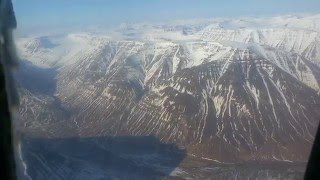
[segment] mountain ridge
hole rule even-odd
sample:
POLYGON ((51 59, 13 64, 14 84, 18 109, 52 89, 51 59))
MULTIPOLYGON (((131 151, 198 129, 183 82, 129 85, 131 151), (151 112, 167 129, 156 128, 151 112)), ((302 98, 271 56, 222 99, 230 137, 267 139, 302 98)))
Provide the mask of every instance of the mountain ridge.
MULTIPOLYGON (((256 160, 302 162, 307 160, 320 117, 319 107, 320 97, 319 35, 316 29, 320 18, 316 16, 293 20, 291 16, 281 24, 282 20, 273 23, 280 24, 268 29, 249 29, 242 26, 250 21, 236 20, 218 22, 225 27, 212 24, 199 29, 186 26, 151 26, 144 32, 140 26, 130 28, 131 34, 122 34, 123 40, 116 40, 106 35, 96 35, 88 33, 70 34, 56 38, 46 37, 45 42, 49 41, 56 46, 49 46, 38 43, 28 46, 30 39, 18 40, 18 47, 23 58, 42 68, 58 68, 55 78, 56 86, 54 97, 58 99, 66 110, 73 113, 62 122, 56 122, 55 118, 48 120, 47 128, 54 127, 50 136, 70 136, 58 130, 60 126, 67 126, 74 129, 73 135, 82 137, 117 136, 130 135, 135 136, 154 135, 164 142, 175 143, 186 148, 189 153, 202 158, 206 158, 226 163, 256 160), (296 29, 300 22, 305 20, 308 25, 311 18, 315 25, 310 29, 296 29), (241 27, 233 28, 239 22, 241 27)), ((31 42, 40 42, 39 38, 31 39, 31 42)), ((42 104, 37 113, 47 106, 42 104)), ((257 19, 251 19, 251 25, 256 23, 257 19)), ((39 123, 37 128, 41 129, 43 121, 39 123)), ((22 107, 28 107, 27 103, 22 102, 22 107)), ((22 128, 28 133, 28 126, 22 128)), ((22 116, 21 121, 26 121, 26 117, 22 116)), ((41 136, 49 136, 44 131, 41 136)), ((265 22, 272 23, 268 18, 265 22)))

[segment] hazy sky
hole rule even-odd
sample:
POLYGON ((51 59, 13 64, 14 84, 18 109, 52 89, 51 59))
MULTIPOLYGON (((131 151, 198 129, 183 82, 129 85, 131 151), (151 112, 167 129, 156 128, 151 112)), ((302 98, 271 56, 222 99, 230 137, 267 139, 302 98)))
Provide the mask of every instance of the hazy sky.
POLYGON ((49 28, 57 28, 69 26, 105 25, 116 24, 123 22, 160 21, 164 21, 172 19, 197 18, 203 18, 223 16, 265 16, 282 14, 303 13, 316 13, 320 12, 320 0, 13 0, 15 11, 20 29, 30 29, 37 28, 42 29, 49 28))

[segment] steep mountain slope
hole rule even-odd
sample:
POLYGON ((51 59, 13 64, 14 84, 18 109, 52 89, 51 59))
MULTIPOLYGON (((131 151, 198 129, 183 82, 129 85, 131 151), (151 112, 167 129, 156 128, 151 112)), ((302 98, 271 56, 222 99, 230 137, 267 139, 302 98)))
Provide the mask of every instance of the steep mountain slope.
MULTIPOLYGON (((306 161, 310 150, 320 117, 320 101, 319 90, 320 80, 319 52, 318 16, 302 19, 288 17, 279 19, 272 28, 259 27, 254 19, 249 22, 224 20, 201 29, 193 28, 186 33, 186 29, 179 26, 156 26, 143 33, 138 27, 140 39, 120 40, 101 35, 85 34, 71 34, 57 38, 46 38, 45 42, 38 40, 43 38, 23 40, 19 43, 23 57, 40 66, 57 68, 55 97, 63 104, 63 110, 71 113, 63 123, 48 123, 74 128, 73 132, 56 131, 55 136, 68 136, 70 132, 74 136, 87 137, 133 135, 137 136, 154 135, 164 142, 174 143, 187 149, 189 155, 221 162, 232 162, 261 160, 270 161, 306 161), (294 24, 302 21, 308 24, 311 20, 315 24, 304 29, 294 24), (179 33, 179 37, 171 35, 179 33)), ((27 96, 28 101, 21 102, 26 106, 30 106, 32 96, 27 96)), ((54 119, 61 119, 59 112, 52 111, 54 119)), ((23 123, 28 118, 21 108, 23 123)), ((37 111, 41 111, 49 107, 41 105, 37 111)), ((265 22, 272 23, 269 18, 265 22)))

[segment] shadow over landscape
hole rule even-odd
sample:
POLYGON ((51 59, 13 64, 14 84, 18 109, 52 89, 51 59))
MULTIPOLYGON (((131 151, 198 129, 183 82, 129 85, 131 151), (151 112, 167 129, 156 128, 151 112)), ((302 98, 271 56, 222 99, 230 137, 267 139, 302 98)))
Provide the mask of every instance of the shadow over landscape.
POLYGON ((21 60, 19 66, 19 71, 16 72, 15 76, 18 83, 21 87, 25 88, 34 93, 48 95, 52 95, 55 93, 56 89, 56 82, 55 78, 57 73, 56 69, 52 68, 41 68, 34 65, 30 62, 25 60, 21 60))
MULTIPOLYGON (((22 173, 20 177, 23 179, 40 179, 55 180, 59 179, 72 180, 91 179, 89 180, 112 179, 166 179, 179 165, 182 160, 186 157, 186 153, 185 149, 179 149, 175 144, 163 144, 160 140, 153 136, 91 137, 53 138, 31 137, 26 134, 22 140, 21 150, 23 163, 21 163, 22 173)), ((55 105, 64 109, 61 104, 59 99, 54 96, 56 89, 56 78, 57 73, 56 69, 50 68, 41 68, 34 65, 28 61, 21 61, 20 67, 15 76, 19 86, 26 89, 36 95, 43 95, 55 98, 55 105)))
POLYGON ((123 137, 114 137, 66 138, 56 139, 24 137, 22 145, 22 156, 25 164, 24 171, 33 179, 66 179, 70 180, 75 179, 153 179, 163 178, 169 175, 180 163, 186 156, 186 150, 180 149, 174 144, 163 144, 156 138, 152 136, 125 136, 123 137))

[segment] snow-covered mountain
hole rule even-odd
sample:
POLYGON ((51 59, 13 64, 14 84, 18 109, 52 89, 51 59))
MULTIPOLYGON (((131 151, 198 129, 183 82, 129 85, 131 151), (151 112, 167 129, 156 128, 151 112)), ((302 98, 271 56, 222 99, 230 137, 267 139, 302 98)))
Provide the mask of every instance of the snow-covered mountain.
POLYGON ((44 95, 26 90, 22 92, 21 111, 21 122, 28 122, 30 115, 38 117, 37 123, 22 123, 26 132, 57 137, 70 136, 70 132, 65 133, 58 128, 67 126, 75 130, 71 136, 87 137, 133 135, 135 136, 154 135, 164 142, 174 143, 187 149, 188 154, 197 157, 222 162, 237 162, 258 160, 303 162, 307 160, 320 117, 320 45, 320 15, 298 17, 294 16, 284 16, 268 18, 216 19, 196 21, 189 21, 164 24, 123 25, 109 33, 77 33, 64 35, 17 39, 17 44, 21 57, 39 67, 56 70, 56 75, 52 80, 57 84, 54 94, 44 95), (51 108, 45 122, 37 116, 47 110, 51 108), (58 105, 54 106, 54 101, 59 101, 58 105), (42 130, 48 128, 48 133, 42 130), (40 133, 35 132, 38 127, 40 133))

